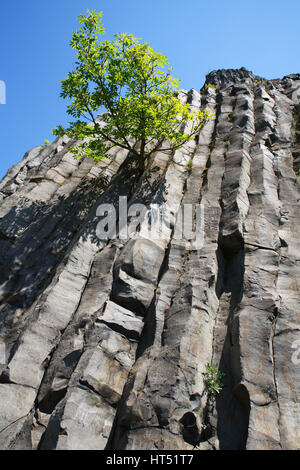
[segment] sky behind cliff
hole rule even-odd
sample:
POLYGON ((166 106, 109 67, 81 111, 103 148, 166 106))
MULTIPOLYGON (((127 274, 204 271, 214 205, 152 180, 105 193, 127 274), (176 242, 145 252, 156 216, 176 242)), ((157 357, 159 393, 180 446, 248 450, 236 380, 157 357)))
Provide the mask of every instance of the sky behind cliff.
POLYGON ((59 97, 61 80, 72 68, 74 54, 69 45, 72 32, 77 28, 77 17, 88 9, 102 11, 106 34, 109 39, 117 32, 131 33, 147 42, 157 51, 167 56, 173 68, 173 74, 182 80, 180 86, 186 89, 202 87, 207 73, 215 69, 244 67, 267 79, 278 78, 291 73, 299 73, 299 28, 300 0, 253 0, 249 2, 216 0, 210 2, 206 0, 146 0, 52 0, 48 3, 37 0, 17 0, 13 2, 1 2, 0 55, 0 80, 6 83, 6 104, 0 104, 0 139, 1 143, 0 178, 4 176, 9 167, 20 160, 26 151, 46 140, 55 140, 50 131, 58 124, 64 125, 70 120, 66 112, 66 103, 59 97))

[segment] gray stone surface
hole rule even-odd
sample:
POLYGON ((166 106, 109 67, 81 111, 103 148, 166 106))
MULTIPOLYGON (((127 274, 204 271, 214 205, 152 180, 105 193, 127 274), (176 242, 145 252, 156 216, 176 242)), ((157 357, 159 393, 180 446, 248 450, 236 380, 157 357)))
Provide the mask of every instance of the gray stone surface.
POLYGON ((299 172, 300 166, 300 74, 288 75, 282 79, 266 81, 243 68, 239 70, 219 70, 210 73, 202 90, 182 91, 181 98, 196 108, 207 106, 216 116, 202 130, 198 138, 173 153, 160 149, 140 175, 133 157, 120 148, 112 152, 112 158, 96 163, 91 160, 74 160, 69 150, 70 138, 59 138, 46 147, 39 146, 26 153, 21 162, 13 166, 0 183, 0 449, 166 449, 189 450, 218 449, 300 449, 300 285, 299 172), (139 238, 100 240, 96 237, 97 207, 103 203, 113 203, 118 210, 119 196, 127 196, 129 204, 164 204, 171 214, 170 224, 150 237, 147 232, 148 214, 141 214, 139 238), (188 233, 181 240, 175 237, 174 226, 182 204, 203 204, 204 243, 196 249, 188 233), (208 362, 225 372, 223 393, 214 398, 208 391, 202 375, 208 362))
POLYGON ((111 301, 107 301, 106 305, 103 313, 98 319, 108 325, 109 327, 118 331, 124 332, 125 335, 134 337, 139 338, 143 328, 143 320, 132 312, 124 308, 123 308, 111 301))

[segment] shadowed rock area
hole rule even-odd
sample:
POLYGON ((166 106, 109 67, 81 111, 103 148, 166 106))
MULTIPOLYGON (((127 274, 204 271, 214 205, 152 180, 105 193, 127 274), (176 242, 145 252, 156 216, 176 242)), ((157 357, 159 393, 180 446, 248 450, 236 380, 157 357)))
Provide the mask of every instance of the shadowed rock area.
POLYGON ((182 91, 181 98, 196 107, 207 107, 215 114, 196 139, 173 153, 159 149, 142 173, 133 157, 123 149, 115 150, 111 158, 96 163, 90 159, 75 160, 68 149, 72 143, 69 138, 59 138, 46 147, 39 146, 26 153, 22 160, 11 168, 0 184, 0 449, 148 449, 182 450, 223 449, 300 449, 300 214, 299 197, 300 74, 267 81, 243 69, 211 71, 202 90, 182 91), (164 204, 172 215, 170 224, 156 240, 147 238, 147 214, 140 214, 141 237, 98 239, 96 228, 100 218, 96 211, 100 204, 114 203, 118 220, 119 196, 126 196, 129 204, 164 204), (181 240, 174 235, 174 225, 184 204, 202 205, 203 243, 196 249, 186 232, 181 240), (225 374, 223 391, 215 398, 208 390, 203 376, 206 364, 213 364, 225 374))

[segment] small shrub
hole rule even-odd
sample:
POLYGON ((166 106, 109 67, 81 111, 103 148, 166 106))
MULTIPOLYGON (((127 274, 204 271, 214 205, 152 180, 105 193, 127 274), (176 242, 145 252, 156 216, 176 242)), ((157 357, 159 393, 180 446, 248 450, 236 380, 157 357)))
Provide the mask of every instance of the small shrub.
POLYGON ((202 373, 203 376, 209 392, 213 395, 215 395, 220 394, 223 388, 223 384, 222 379, 226 374, 217 370, 217 364, 214 368, 214 365, 206 364, 205 369, 206 367, 206 372, 202 373))
POLYGON ((254 81, 255 85, 262 85, 266 88, 269 84, 269 81, 265 79, 261 79, 263 80, 256 80, 254 81))
POLYGON ((186 165, 187 168, 190 169, 194 168, 193 162, 193 158, 190 158, 186 165))
POLYGON ((206 84, 205 85, 205 89, 212 88, 219 89, 219 85, 215 85, 208 83, 206 84))

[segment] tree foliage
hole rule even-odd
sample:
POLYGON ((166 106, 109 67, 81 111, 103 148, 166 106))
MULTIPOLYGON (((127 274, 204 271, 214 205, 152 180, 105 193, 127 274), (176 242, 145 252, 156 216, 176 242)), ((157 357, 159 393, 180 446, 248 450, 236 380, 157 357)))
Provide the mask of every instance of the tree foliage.
POLYGON ((88 156, 97 161, 109 155, 110 149, 117 146, 128 150, 137 156, 141 166, 145 165, 143 161, 159 148, 165 139, 169 143, 169 149, 176 149, 195 136, 210 116, 207 110, 195 111, 190 104, 183 104, 178 97, 179 81, 171 75, 171 70, 165 70, 168 63, 166 57, 154 51, 147 42, 142 44, 139 39, 130 34, 119 33, 114 36, 114 40, 99 41, 99 36, 105 32, 102 22, 102 13, 88 11, 86 15, 81 15, 78 19, 81 27, 72 34, 71 46, 76 51, 77 57, 74 68, 62 82, 61 96, 70 101, 67 111, 75 120, 69 123, 69 127, 65 129, 60 125, 52 131, 56 135, 66 135, 80 142, 71 149, 76 157, 88 156), (189 121, 189 132, 184 130, 189 121), (101 119, 96 119, 100 112, 102 114, 101 119))

